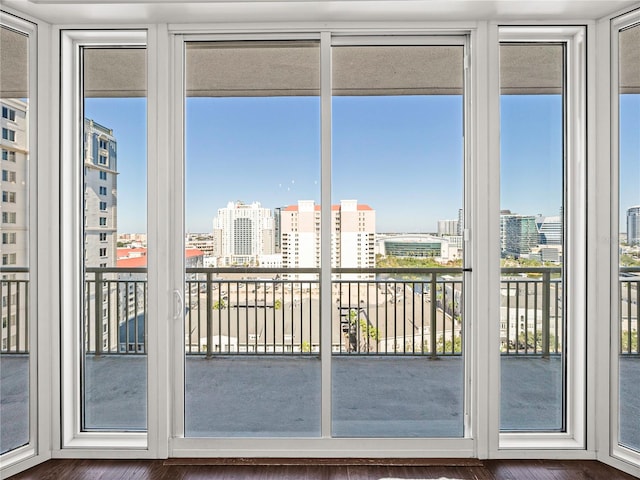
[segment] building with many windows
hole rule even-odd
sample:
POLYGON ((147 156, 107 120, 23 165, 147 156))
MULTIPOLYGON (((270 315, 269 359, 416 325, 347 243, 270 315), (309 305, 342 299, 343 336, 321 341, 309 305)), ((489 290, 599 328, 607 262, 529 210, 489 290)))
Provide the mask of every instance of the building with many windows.
POLYGON ((112 130, 89 119, 85 119, 84 139, 85 197, 85 261, 86 265, 97 267, 113 267, 116 263, 117 233, 117 143, 112 130))
POLYGON ((538 244, 539 237, 538 230, 536 226, 536 217, 532 215, 521 215, 506 213, 500 215, 501 253, 502 257, 509 257, 518 258, 528 255, 538 244))
POLYGON ((270 209, 262 207, 258 201, 248 204, 238 201, 236 202, 229 202, 225 208, 220 208, 213 222, 213 239, 216 251, 214 253, 222 259, 222 265, 257 265, 259 255, 274 253, 274 222, 272 213, 270 209))
MULTIPOLYGON (((1 241, 0 249, 2 270, 29 266, 28 261, 28 223, 28 161, 29 157, 28 142, 28 131, 29 111, 27 102, 16 99, 3 99, 1 103, 2 116, 0 122, 2 130, 2 137, 0 141, 1 155, 0 163, 2 172, 1 181, 2 198, 1 203, 1 221, 0 225, 1 241)), ((26 309, 26 285, 17 281, 25 279, 19 272, 9 274, 16 282, 13 289, 3 286, 1 310, 2 318, 2 350, 9 349, 25 350, 24 336, 18 335, 18 331, 24 328, 26 309)))
MULTIPOLYGON (((358 204, 356 200, 342 200, 340 204, 332 205, 331 214, 332 248, 331 252, 332 266, 338 268, 375 268, 375 210, 364 204, 358 204)), ((321 259, 320 254, 320 225, 321 207, 312 200, 300 200, 298 204, 286 207, 281 210, 281 245, 284 268, 319 268, 321 259)))
POLYGON ((561 216, 542 216, 540 215, 535 218, 536 227, 538 231, 540 245, 562 245, 563 241, 563 225, 561 216))
POLYGON ((627 244, 633 246, 640 245, 640 206, 634 206, 627 209, 627 244))

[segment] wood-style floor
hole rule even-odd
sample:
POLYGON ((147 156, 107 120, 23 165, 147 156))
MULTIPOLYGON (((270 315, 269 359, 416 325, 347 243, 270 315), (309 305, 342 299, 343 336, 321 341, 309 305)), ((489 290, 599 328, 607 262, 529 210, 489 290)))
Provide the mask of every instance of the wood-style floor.
POLYGON ((15 476, 11 480, 119 480, 199 480, 203 479, 224 480, 370 480, 547 480, 631 480, 636 478, 599 462, 593 461, 507 460, 490 460, 412 459, 408 460, 390 459, 383 460, 351 459, 231 459, 195 460, 181 459, 159 460, 51 460, 15 476))

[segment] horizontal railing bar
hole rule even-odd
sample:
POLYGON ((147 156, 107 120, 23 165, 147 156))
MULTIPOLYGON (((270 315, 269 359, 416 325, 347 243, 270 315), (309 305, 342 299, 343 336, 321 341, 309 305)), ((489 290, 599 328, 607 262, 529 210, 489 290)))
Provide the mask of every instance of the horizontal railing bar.
POLYGON ((562 273, 562 267, 504 267, 500 269, 502 274, 523 273, 562 273))
POLYGON ((147 273, 147 267, 86 267, 84 272, 91 273, 147 273))
POLYGON ((11 267, 5 266, 3 265, 0 269, 0 273, 4 274, 7 273, 29 273, 30 269, 29 267, 11 267))
POLYGON ((619 271, 623 273, 636 273, 640 274, 640 267, 638 266, 626 266, 622 267, 619 267, 619 271))

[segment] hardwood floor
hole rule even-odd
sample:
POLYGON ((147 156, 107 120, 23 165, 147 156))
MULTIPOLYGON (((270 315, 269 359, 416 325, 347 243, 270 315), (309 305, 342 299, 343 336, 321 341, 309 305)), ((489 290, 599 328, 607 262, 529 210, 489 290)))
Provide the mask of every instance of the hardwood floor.
POLYGON ((217 459, 118 460, 75 459, 71 460, 51 460, 10 478, 16 480, 196 480, 204 479, 223 480, 397 480, 602 480, 630 480, 637 478, 595 461, 505 460, 439 459, 217 459))

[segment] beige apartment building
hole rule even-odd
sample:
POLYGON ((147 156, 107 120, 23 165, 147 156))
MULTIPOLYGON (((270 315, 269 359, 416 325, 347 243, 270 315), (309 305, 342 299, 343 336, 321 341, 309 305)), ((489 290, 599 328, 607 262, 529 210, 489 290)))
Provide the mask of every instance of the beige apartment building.
POLYGON ((1 188, 2 192, 0 233, 2 241, 0 246, 2 278, 2 351, 24 351, 28 350, 27 337, 24 333, 25 329, 27 306, 27 274, 16 270, 22 268, 27 269, 29 265, 28 255, 29 233, 28 163, 29 158, 28 143, 28 132, 29 110, 27 102, 17 99, 1 99, 1 188))
MULTIPOLYGON (((331 263, 333 268, 354 268, 365 269, 375 267, 375 248, 376 212, 368 204, 357 204, 357 200, 341 200, 340 204, 332 205, 331 212, 332 245, 331 250, 331 263)), ((321 232, 320 228, 321 216, 321 207, 312 200, 300 200, 297 204, 281 209, 281 245, 284 268, 319 268, 321 260, 320 251, 321 232)))

